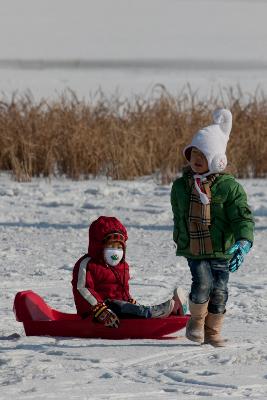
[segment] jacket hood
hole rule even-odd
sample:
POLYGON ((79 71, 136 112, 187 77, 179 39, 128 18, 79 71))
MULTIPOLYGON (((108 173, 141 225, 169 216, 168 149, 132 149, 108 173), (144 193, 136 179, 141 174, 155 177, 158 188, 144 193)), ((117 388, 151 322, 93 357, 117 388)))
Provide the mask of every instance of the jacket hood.
MULTIPOLYGON (((89 228, 89 236, 88 255, 92 258, 102 260, 103 256, 104 240, 106 236, 112 233, 118 233, 122 234, 126 242, 128 238, 127 231, 123 225, 117 218, 113 217, 100 216, 97 220, 93 221, 89 228)), ((125 253, 125 242, 124 244, 124 255, 125 253)))

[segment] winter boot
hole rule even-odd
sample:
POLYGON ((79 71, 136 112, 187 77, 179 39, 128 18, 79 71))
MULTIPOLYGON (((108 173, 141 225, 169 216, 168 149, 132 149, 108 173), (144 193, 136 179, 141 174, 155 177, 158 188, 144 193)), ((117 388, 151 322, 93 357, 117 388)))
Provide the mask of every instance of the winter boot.
POLYGON ((171 299, 161 304, 157 305, 150 306, 151 318, 163 318, 168 316, 171 314, 175 303, 173 299, 171 299))
POLYGON ((226 340, 221 337, 221 331, 224 318, 224 314, 214 314, 209 312, 207 316, 206 315, 204 330, 204 342, 205 344, 209 344, 215 347, 224 347, 226 344, 226 340))
POLYGON ((188 308, 188 296, 184 290, 180 287, 176 288, 175 288, 173 293, 174 307, 172 313, 172 314, 179 315, 186 315, 188 308))
POLYGON ((202 343, 204 339, 204 326, 205 320, 207 313, 207 309, 209 301, 206 302, 202 304, 197 304, 193 303, 189 298, 189 308, 191 313, 191 317, 187 324, 186 329, 186 335, 187 339, 188 339, 195 342, 202 343))

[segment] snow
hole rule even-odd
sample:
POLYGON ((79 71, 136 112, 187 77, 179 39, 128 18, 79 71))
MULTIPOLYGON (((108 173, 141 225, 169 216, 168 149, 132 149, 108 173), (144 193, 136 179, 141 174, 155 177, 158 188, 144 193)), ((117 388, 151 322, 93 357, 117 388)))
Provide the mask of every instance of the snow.
MULTIPOLYGON (((189 290, 191 277, 185 259, 176 258, 172 238, 172 216, 169 199, 171 186, 161 186, 152 176, 129 182, 108 180, 104 178, 78 182, 62 179, 34 179, 29 183, 17 183, 6 174, 0 173, 0 253, 1 257, 0 280, 0 399, 28 400, 55 399, 125 400, 142 398, 146 400, 207 399, 267 399, 267 373, 266 328, 267 284, 265 260, 267 253, 267 197, 266 180, 243 180, 256 219, 255 242, 251 252, 238 272, 231 274, 229 299, 223 332, 230 344, 221 350, 199 345, 186 341, 183 330, 172 340, 132 340, 118 341, 38 337, 25 337, 22 325, 15 320, 12 308, 15 292, 30 289, 36 291, 53 307, 66 312, 75 312, 70 282, 73 264, 87 250, 88 224, 100 215, 115 215, 126 225, 129 234, 128 255, 132 275, 131 290, 134 297, 145 304, 157 303, 167 299, 175 286, 180 285, 189 290)), ((223 0, 102 0, 8 1, 0 0, 1 11, 0 16, 0 91, 8 96, 15 91, 21 94, 29 89, 37 100, 42 97, 53 99, 69 87, 86 100, 101 87, 105 95, 119 94, 127 97, 142 94, 148 97, 158 93, 153 85, 162 84, 172 94, 179 92, 187 83, 202 96, 219 93, 220 88, 239 85, 244 92, 254 92, 257 88, 267 94, 267 27, 266 23, 267 1, 223 0)))
POLYGON ((175 286, 180 285, 189 290, 191 277, 185 259, 176 257, 172 241, 172 216, 169 198, 171 185, 161 186, 154 177, 146 177, 133 181, 113 181, 102 178, 79 182, 66 179, 34 179, 28 183, 17 183, 3 172, 0 177, 1 240, 0 245, 1 262, 0 277, 0 365, 1 399, 88 399, 92 400, 133 399, 207 399, 215 397, 219 399, 266 399, 267 393, 266 345, 267 287, 265 259, 267 252, 267 199, 266 180, 245 180, 241 181, 248 193, 249 201, 256 219, 255 242, 252 250, 239 270, 230 276, 229 289, 230 293, 223 331, 229 342, 227 348, 215 349, 208 345, 200 346, 186 340, 183 331, 176 332, 177 339, 155 340, 114 340, 36 337, 26 337, 21 323, 16 321, 12 311, 12 305, 16 292, 29 289, 36 291, 53 307, 66 312, 75 312, 71 288, 71 276, 74 263, 87 249, 88 224, 100 215, 112 215, 117 217, 126 225, 129 235, 127 255, 131 268, 131 290, 134 297, 144 304, 157 303, 167 299, 175 286))

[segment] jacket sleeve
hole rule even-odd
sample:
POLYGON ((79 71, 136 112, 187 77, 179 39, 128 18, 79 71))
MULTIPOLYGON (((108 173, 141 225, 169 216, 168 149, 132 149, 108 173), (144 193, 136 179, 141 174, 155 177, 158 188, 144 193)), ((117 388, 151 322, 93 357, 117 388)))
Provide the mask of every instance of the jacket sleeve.
POLYGON ((130 292, 129 284, 129 280, 131 279, 129 271, 129 267, 128 263, 125 262, 125 278, 124 285, 125 291, 128 295, 128 297, 127 301, 131 301, 129 302, 135 301, 130 292))
POLYGON ((87 267, 89 260, 87 257, 86 259, 82 260, 79 266, 78 272, 77 285, 77 290, 78 292, 81 296, 90 306, 94 306, 95 305, 99 302, 103 302, 103 300, 99 294, 95 291, 94 286, 94 281, 91 274, 90 270, 87 267))
POLYGON ((251 211, 248 205, 247 201, 247 197, 245 192, 242 186, 237 182, 236 183, 233 188, 229 191, 226 204, 225 203, 227 216, 236 241, 241 239, 245 239, 253 242, 254 238, 253 231, 254 233, 254 219, 251 211))
POLYGON ((173 239, 176 244, 177 244, 178 235, 179 231, 178 229, 179 223, 179 215, 178 198, 175 187, 175 181, 172 186, 171 193, 171 206, 172 208, 174 225, 173 230, 173 239))

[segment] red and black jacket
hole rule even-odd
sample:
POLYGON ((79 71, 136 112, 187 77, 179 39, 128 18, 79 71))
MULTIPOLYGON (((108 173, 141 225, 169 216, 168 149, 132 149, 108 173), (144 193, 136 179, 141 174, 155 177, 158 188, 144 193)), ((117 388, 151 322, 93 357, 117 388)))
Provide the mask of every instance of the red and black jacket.
POLYGON ((124 247, 124 256, 122 260, 117 266, 113 267, 106 264, 103 258, 104 241, 105 237, 111 233, 118 232, 124 236, 125 242, 128 238, 126 228, 114 217, 109 217, 101 216, 91 224, 89 231, 89 240, 88 253, 79 259, 74 266, 72 283, 74 299, 78 314, 83 316, 90 313, 91 307, 99 302, 103 302, 108 299, 113 299, 129 301, 131 297, 129 293, 129 267, 125 260, 125 244, 124 247))

